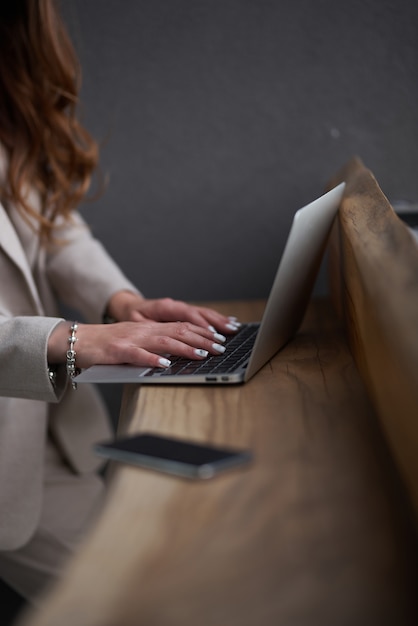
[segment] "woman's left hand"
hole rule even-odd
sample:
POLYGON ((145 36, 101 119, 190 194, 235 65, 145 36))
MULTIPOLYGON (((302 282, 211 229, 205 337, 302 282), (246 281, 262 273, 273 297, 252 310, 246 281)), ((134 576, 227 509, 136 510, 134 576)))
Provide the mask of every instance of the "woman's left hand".
POLYGON ((233 317, 225 316, 212 309, 188 304, 182 301, 174 300, 170 298, 152 299, 146 299, 138 294, 126 291, 120 291, 113 295, 108 304, 107 313, 118 321, 136 321, 151 320, 162 322, 187 321, 204 328, 210 328, 222 333, 229 334, 236 332, 241 324, 233 317))

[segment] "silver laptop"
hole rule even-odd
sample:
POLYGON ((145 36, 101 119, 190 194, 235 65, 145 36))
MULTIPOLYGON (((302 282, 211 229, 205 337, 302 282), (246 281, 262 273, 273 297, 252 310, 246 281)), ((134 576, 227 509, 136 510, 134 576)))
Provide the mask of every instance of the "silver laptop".
POLYGON ((227 339, 225 353, 219 356, 211 356, 202 361, 189 360, 170 356, 172 363, 168 369, 152 368, 143 368, 127 365, 96 365, 85 370, 74 379, 79 383, 193 384, 232 384, 246 382, 292 338, 300 326, 309 300, 331 227, 344 193, 345 183, 341 184, 296 212, 261 322, 244 324, 237 334, 227 339))

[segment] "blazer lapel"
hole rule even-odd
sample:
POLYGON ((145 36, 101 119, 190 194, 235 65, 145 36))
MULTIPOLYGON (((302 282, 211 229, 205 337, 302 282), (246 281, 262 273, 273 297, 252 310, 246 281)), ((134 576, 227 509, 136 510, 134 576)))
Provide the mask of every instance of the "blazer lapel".
POLYGON ((20 241, 3 205, 0 202, 0 246, 13 263, 18 267, 25 279, 32 297, 39 312, 43 310, 40 302, 36 285, 24 251, 20 241))

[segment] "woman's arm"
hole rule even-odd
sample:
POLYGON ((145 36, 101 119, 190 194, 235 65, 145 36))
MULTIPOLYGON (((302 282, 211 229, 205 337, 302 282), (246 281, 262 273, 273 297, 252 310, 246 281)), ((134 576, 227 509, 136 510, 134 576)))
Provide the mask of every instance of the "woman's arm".
POLYGON ((124 274, 107 252, 101 243, 93 237, 88 227, 79 214, 75 211, 72 223, 57 229, 56 236, 61 240, 49 248, 46 264, 47 277, 60 301, 71 308, 79 311, 83 319, 93 323, 101 322, 110 298, 119 291, 129 291, 139 295, 139 291, 124 274))
POLYGON ((64 321, 59 318, 35 316, 25 316, 7 317, 0 314, 0 396, 15 397, 52 402, 58 402, 66 386, 66 372, 64 366, 58 368, 55 385, 51 384, 48 367, 48 341, 51 334, 64 321))
MULTIPOLYGON (((210 354, 219 354, 225 351, 223 344, 226 337, 207 327, 197 326, 188 322, 157 322, 149 320, 134 322, 120 322, 113 324, 78 324, 74 348, 76 353, 76 365, 80 368, 85 368, 95 364, 128 364, 152 367, 167 367, 171 364, 166 355, 176 355, 191 359, 204 359, 210 354)), ((70 331, 70 322, 62 322, 54 328, 49 337, 47 352, 49 364, 65 363, 70 331)))

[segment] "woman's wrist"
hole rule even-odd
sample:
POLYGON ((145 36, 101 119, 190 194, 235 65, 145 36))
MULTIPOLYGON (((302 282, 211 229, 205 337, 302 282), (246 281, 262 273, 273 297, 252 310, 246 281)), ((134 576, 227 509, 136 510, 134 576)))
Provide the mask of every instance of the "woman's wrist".
POLYGON ((75 376, 81 371, 78 365, 76 341, 78 341, 77 333, 79 326, 77 322, 62 321, 52 331, 49 337, 47 347, 48 375, 51 383, 54 388, 56 387, 57 372, 60 365, 65 364, 67 375, 71 382, 74 390, 78 387, 74 380, 75 376))
POLYGON ((75 344, 78 339, 76 335, 78 328, 78 322, 72 322, 70 329, 70 335, 68 338, 68 349, 66 355, 66 366, 67 374, 72 384, 73 389, 77 389, 77 384, 74 379, 81 370, 77 367, 76 362, 76 357, 77 353, 75 349, 75 344))
POLYGON ((68 341, 70 322, 66 321, 59 322, 52 331, 48 339, 47 350, 47 360, 49 364, 61 364, 66 362, 66 355, 68 348, 68 341))
POLYGON ((112 295, 108 302, 104 316, 104 321, 129 321, 130 317, 130 313, 135 304, 145 299, 138 293, 126 290, 121 290, 112 295))

